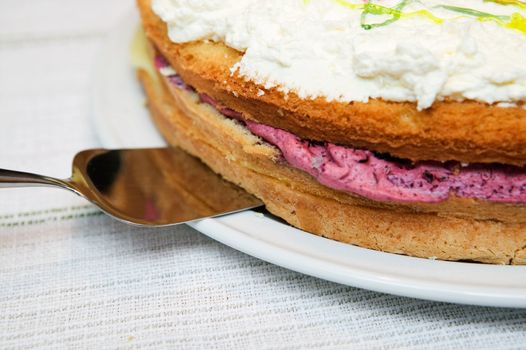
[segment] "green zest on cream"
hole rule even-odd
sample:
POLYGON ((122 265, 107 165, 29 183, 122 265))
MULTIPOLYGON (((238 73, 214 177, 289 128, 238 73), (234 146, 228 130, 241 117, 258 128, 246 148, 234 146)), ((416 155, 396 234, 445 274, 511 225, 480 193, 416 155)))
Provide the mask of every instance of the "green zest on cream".
POLYGON ((426 10, 422 10, 411 12, 402 12, 403 9, 411 0, 404 0, 399 4, 392 8, 369 2, 362 4, 353 4, 343 0, 333 0, 337 3, 350 9, 357 10, 363 10, 361 17, 361 27, 367 30, 387 25, 397 21, 403 18, 409 18, 417 16, 420 16, 439 24, 443 22, 443 20, 435 16, 430 12, 426 10), (367 23, 367 15, 388 15, 392 17, 381 23, 367 23))
MULTIPOLYGON (((484 21, 494 21, 503 27, 517 30, 526 35, 526 18, 518 13, 514 13, 510 16, 502 16, 496 15, 489 13, 482 12, 468 8, 458 7, 453 6, 441 5, 440 7, 451 11, 456 12, 470 16, 475 17, 479 20, 484 21)), ((502 0, 491 1, 496 2, 507 4, 509 3, 502 0)))
MULTIPOLYGON (((440 24, 445 20, 436 16, 431 12, 427 10, 421 10, 410 12, 403 12, 405 7, 416 0, 404 0, 394 7, 388 7, 369 1, 362 4, 357 4, 351 3, 345 0, 332 0, 341 5, 352 10, 361 10, 361 27, 366 30, 388 25, 402 19, 406 19, 418 16, 427 19, 433 23, 440 24), (391 16, 386 20, 380 23, 372 22, 368 22, 369 16, 391 16)), ((481 21, 493 21, 503 27, 516 30, 526 34, 526 17, 517 12, 514 13, 510 16, 498 15, 480 11, 470 8, 447 5, 438 5, 434 8, 439 8, 460 14, 459 18, 474 17, 481 21)), ((518 7, 522 9, 526 9, 526 4, 517 0, 484 0, 484 2, 491 2, 502 5, 509 5, 518 7)), ((311 0, 303 0, 306 5, 310 4, 311 0)))

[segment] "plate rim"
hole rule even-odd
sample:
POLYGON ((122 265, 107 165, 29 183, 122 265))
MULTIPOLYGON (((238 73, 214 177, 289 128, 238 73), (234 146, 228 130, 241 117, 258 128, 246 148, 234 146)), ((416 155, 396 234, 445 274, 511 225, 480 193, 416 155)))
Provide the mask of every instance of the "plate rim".
MULTIPOLYGON (((305 244, 301 249, 286 248, 284 237, 275 237, 276 232, 272 232, 274 245, 263 239, 263 234, 246 229, 246 220, 261 215, 253 210, 213 219, 205 219, 188 225, 215 240, 247 254, 276 265, 298 272, 345 285, 401 296, 442 302, 499 307, 517 307, 526 308, 526 284, 512 288, 499 285, 488 285, 481 290, 476 291, 472 288, 481 288, 480 284, 462 285, 441 280, 431 283, 421 278, 398 274, 387 275, 361 267, 357 260, 352 265, 352 260, 344 259, 337 263, 330 259, 321 257, 314 251, 308 251, 308 244, 344 252, 357 257, 377 259, 403 266, 414 266, 431 271, 453 270, 498 276, 498 274, 510 275, 511 279, 526 276, 526 266, 507 266, 475 264, 441 261, 410 257, 366 249, 322 238, 281 223, 283 231, 290 232, 292 236, 300 234, 294 243, 305 244)), ((102 145, 108 148, 158 147, 166 144, 154 127, 145 108, 139 111, 140 101, 134 101, 135 109, 122 109, 129 115, 135 113, 138 125, 135 135, 144 134, 144 138, 130 140, 127 136, 126 130, 115 118, 124 118, 121 114, 116 114, 115 109, 119 110, 119 106, 107 107, 123 96, 129 100, 135 100, 141 96, 141 90, 132 69, 120 63, 119 56, 122 60, 128 55, 129 43, 139 23, 139 17, 136 10, 131 10, 108 34, 106 41, 99 52, 94 66, 91 90, 92 123, 102 145), (121 79, 118 85, 123 88, 118 93, 108 88, 116 83, 115 79, 121 79)), ((276 221, 268 217, 259 218, 269 227, 273 227, 276 221)))
MULTIPOLYGON (((445 302, 468 305, 500 307, 526 307, 525 288, 521 287, 503 289, 497 286, 490 286, 480 289, 480 285, 463 285, 461 290, 458 286, 438 281, 430 282, 419 278, 400 275, 388 275, 369 269, 335 263, 330 260, 318 259, 309 254, 300 254, 296 251, 283 249, 279 244, 272 244, 252 236, 247 243, 247 232, 242 232, 231 227, 226 221, 232 222, 239 220, 239 216, 248 214, 259 215, 254 212, 246 212, 232 215, 228 217, 204 220, 188 224, 193 228, 226 245, 267 262, 298 272, 333 282, 383 293, 438 302, 445 302), (284 252, 288 254, 287 258, 275 257, 284 252), (250 244, 257 240, 257 244, 250 244)), ((514 266, 488 265, 442 261, 431 261, 427 259, 405 256, 376 251, 322 238, 300 231, 305 235, 309 235, 313 239, 322 241, 326 244, 341 245, 353 250, 355 254, 360 251, 366 255, 377 255, 390 260, 404 260, 408 262, 412 261, 418 264, 434 264, 434 268, 451 267, 477 270, 480 268, 498 273, 503 269, 519 269, 526 273, 524 267, 514 266)))

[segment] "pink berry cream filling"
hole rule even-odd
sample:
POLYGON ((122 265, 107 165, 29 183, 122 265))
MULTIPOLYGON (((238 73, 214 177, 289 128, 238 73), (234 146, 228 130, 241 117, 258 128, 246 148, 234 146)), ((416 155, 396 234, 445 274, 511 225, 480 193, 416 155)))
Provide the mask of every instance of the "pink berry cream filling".
MULTIPOLYGON (((242 114, 219 104, 216 100, 203 93, 198 93, 201 102, 213 107, 224 116, 241 122, 253 133, 280 150, 284 159, 289 166, 303 171, 316 178, 318 182, 330 188, 362 196, 371 200, 410 203, 435 203, 447 200, 452 195, 463 198, 481 199, 496 202, 515 204, 526 203, 526 168, 496 164, 475 164, 463 165, 454 161, 443 163, 431 161, 413 163, 378 154, 367 150, 355 149, 330 143, 321 143, 304 140, 289 132, 246 119, 242 114)), ((162 56, 156 56, 155 66, 173 87, 194 92, 193 88, 187 85, 162 56)))

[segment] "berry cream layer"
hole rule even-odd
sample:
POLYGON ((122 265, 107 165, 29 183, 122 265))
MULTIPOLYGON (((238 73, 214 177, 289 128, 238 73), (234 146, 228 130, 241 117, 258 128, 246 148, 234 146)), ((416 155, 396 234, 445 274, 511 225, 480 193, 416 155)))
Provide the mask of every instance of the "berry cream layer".
MULTIPOLYGON (((393 159, 365 150, 354 149, 329 143, 319 144, 300 139, 292 133, 266 125, 247 120, 239 113, 223 106, 206 94, 199 94, 200 100, 212 106, 225 116, 241 121, 253 133, 280 149, 284 159, 290 166, 305 171, 317 179, 322 184, 331 188, 363 196, 369 199, 383 201, 432 203, 447 200, 450 195, 465 198, 472 198, 505 203, 526 203, 526 169, 517 167, 492 164, 462 165, 455 162, 442 163, 436 162, 421 162, 414 165, 407 161, 393 159)), ((171 86, 191 91, 196 91, 186 84, 162 56, 157 56, 155 60, 156 68, 171 86)))

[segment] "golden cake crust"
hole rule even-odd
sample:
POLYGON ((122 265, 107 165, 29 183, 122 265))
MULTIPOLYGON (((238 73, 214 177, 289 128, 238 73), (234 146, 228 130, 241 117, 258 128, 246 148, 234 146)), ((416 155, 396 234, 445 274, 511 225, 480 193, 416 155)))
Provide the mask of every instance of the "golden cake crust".
MULTIPOLYGON (((204 128, 211 138, 217 130, 223 130, 225 138, 238 135, 228 157, 235 152, 239 153, 233 158, 240 158, 239 145, 246 145, 241 149, 245 150, 247 144, 258 144, 258 155, 264 154, 266 156, 258 159, 263 162, 260 172, 266 172, 270 167, 273 171, 272 175, 298 188, 312 193, 319 196, 330 196, 340 202, 356 205, 389 209, 408 212, 432 213, 441 216, 451 216, 463 218, 482 220, 494 220, 509 223, 526 223, 526 205, 502 203, 470 198, 460 198, 452 195, 445 201, 433 203, 412 202, 414 203, 390 202, 372 200, 347 192, 334 190, 319 183, 310 175, 300 170, 281 164, 281 166, 275 166, 274 162, 280 163, 281 153, 274 147, 266 143, 246 129, 227 119, 216 111, 205 104, 196 104, 197 95, 162 83, 163 78, 155 69, 152 63, 156 54, 155 49, 151 43, 145 43, 147 54, 148 66, 143 67, 153 77, 157 86, 164 87, 164 91, 158 93, 158 95, 166 95, 166 106, 174 102, 168 95, 172 95, 177 104, 193 111, 194 117, 193 128, 204 128), (211 113, 224 122, 206 123, 197 123, 202 119, 202 115, 211 113), (231 130, 224 130, 224 125, 230 125, 231 130), (187 106, 195 105, 191 108, 187 106)), ((254 153, 252 147, 249 152, 254 153)))
POLYGON ((269 125, 287 130, 305 139, 330 142, 387 153, 399 157, 414 160, 456 160, 468 163, 489 163, 493 162, 526 166, 526 109, 519 107, 504 108, 472 101, 458 102, 449 101, 437 102, 429 109, 418 111, 414 103, 399 103, 373 99, 368 103, 351 103, 329 102, 322 98, 303 100, 293 93, 286 95, 275 89, 267 89, 230 72, 230 68, 241 59, 243 54, 220 43, 195 42, 184 44, 174 44, 168 39, 166 25, 151 11, 150 0, 137 0, 147 36, 169 61, 188 84, 216 99, 226 106, 243 113, 248 118, 269 125))
POLYGON ((153 118, 166 140, 171 144, 182 148, 201 159, 215 171, 260 198, 271 212, 297 227, 324 237, 373 249, 420 257, 450 260, 468 260, 500 264, 526 264, 526 224, 511 224, 488 220, 477 220, 410 211, 400 207, 396 210, 392 207, 370 207, 366 199, 356 197, 324 187, 308 175, 277 162, 279 151, 261 140, 235 121, 225 118, 209 106, 200 102, 195 94, 165 86, 159 77, 153 77, 142 69, 138 74, 148 97, 148 105, 153 118))

